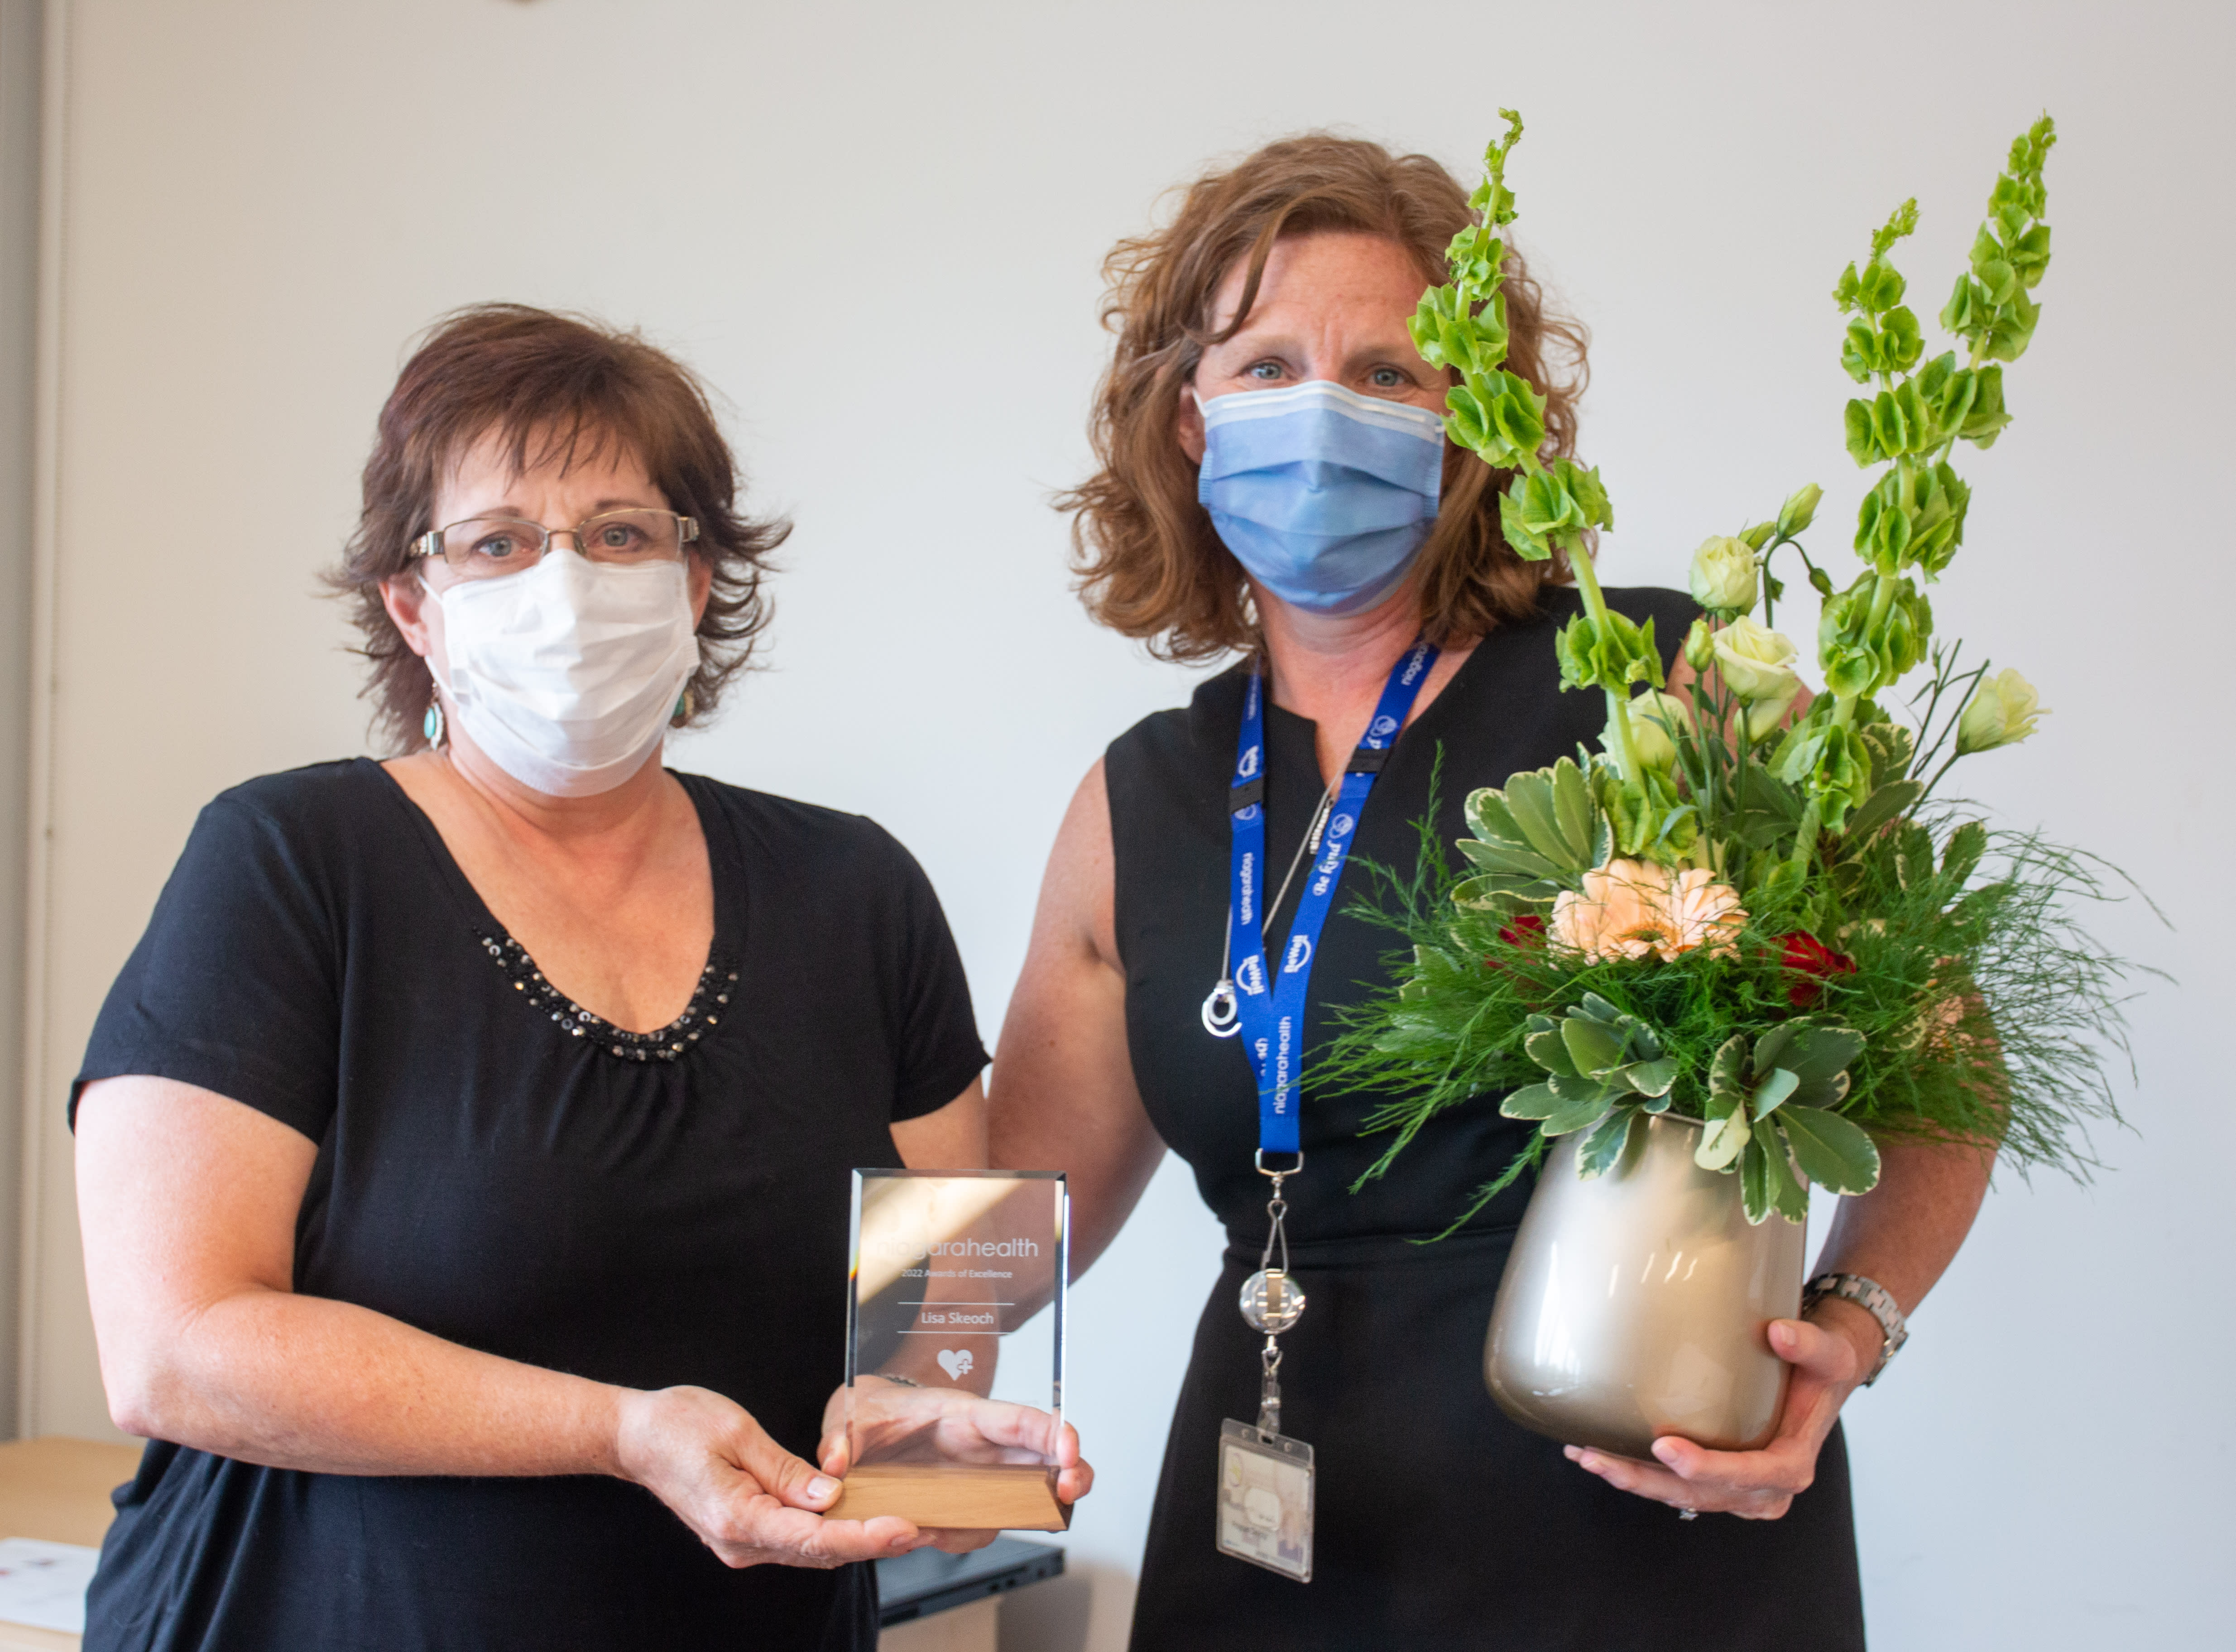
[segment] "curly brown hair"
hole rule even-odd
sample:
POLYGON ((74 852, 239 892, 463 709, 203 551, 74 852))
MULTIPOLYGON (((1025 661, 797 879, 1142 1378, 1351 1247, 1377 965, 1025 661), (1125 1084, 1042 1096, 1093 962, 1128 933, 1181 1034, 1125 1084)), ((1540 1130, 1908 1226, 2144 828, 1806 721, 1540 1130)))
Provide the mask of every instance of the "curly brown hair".
POLYGON ((706 387, 687 367, 633 332, 619 332, 593 319, 511 303, 470 306, 438 319, 417 345, 380 414, 375 445, 363 473, 361 517, 327 586, 348 602, 371 671, 363 695, 373 701, 375 736, 397 753, 416 746, 434 688, 430 672, 398 632, 382 600, 380 582, 416 568, 412 542, 432 527, 436 496, 449 467, 477 442, 492 436, 508 446, 515 471, 594 461, 615 443, 637 456, 673 509, 700 524, 691 552, 711 568, 711 595, 697 629, 702 658, 688 685, 691 723, 707 719, 772 615, 763 582, 790 523, 740 515, 740 471, 720 431, 706 387))
MULTIPOLYGON (((1256 645, 1258 633, 1244 574, 1197 500, 1197 469, 1178 445, 1175 416, 1205 348, 1233 337, 1248 319, 1270 252, 1279 238, 1324 231, 1362 232, 1390 238, 1413 256, 1425 288, 1445 280, 1444 247, 1471 218, 1466 192, 1435 159, 1321 132, 1271 142, 1236 165, 1205 174, 1188 188, 1167 227, 1121 240, 1105 260, 1104 326, 1118 335, 1112 362, 1098 388, 1089 434, 1102 470, 1055 502, 1073 517, 1074 568, 1083 600, 1095 618, 1173 661, 1200 661, 1256 645), (1213 332, 1214 298, 1229 271, 1246 260, 1247 273, 1236 315, 1224 331, 1213 332)), ((1570 578, 1564 559, 1528 563, 1509 550, 1499 525, 1498 497, 1511 478, 1447 442, 1440 517, 1421 559, 1424 632, 1437 643, 1478 636, 1536 610, 1542 586, 1570 578)), ((1508 365, 1547 397, 1545 457, 1574 454, 1577 402, 1587 381, 1587 334, 1577 322, 1552 314, 1518 253, 1508 253, 1504 290, 1511 332, 1508 365)))

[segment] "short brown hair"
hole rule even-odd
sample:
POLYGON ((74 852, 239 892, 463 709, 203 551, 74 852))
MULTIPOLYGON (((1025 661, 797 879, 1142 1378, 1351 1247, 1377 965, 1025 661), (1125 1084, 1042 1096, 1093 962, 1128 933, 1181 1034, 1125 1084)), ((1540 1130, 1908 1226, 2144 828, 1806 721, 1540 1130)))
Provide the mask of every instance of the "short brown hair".
MULTIPOLYGON (((1445 280, 1444 247, 1471 218, 1465 191, 1440 163, 1424 155, 1395 155, 1378 143, 1313 132, 1267 145, 1238 164, 1197 179, 1168 227, 1120 241, 1105 261, 1104 326, 1118 334, 1113 360, 1100 385, 1089 430, 1101 471, 1056 503, 1073 515, 1074 570, 1093 616, 1167 659, 1194 661, 1257 643, 1244 574, 1197 501, 1197 474, 1175 440, 1180 399, 1207 345, 1224 342, 1247 320, 1268 255, 1279 238, 1322 231, 1354 231, 1387 237, 1412 254, 1426 286, 1445 280), (1248 260, 1239 312, 1226 331, 1213 333, 1213 301, 1229 270, 1248 260)), ((1504 543, 1496 500, 1510 478, 1447 442, 1440 517, 1423 556, 1424 627, 1432 642, 1473 637, 1536 611, 1543 584, 1569 578, 1564 559, 1527 563, 1504 543)), ((1545 456, 1573 454, 1576 404, 1587 378, 1583 328, 1549 313, 1518 253, 1508 253, 1505 291, 1511 335, 1508 365, 1547 396, 1545 456)))
POLYGON ((400 635, 381 600, 380 582, 414 568, 411 543, 430 529, 444 473, 474 444, 491 435, 509 446, 516 471, 593 461, 612 443, 635 453, 675 511, 696 518, 700 532, 691 551, 711 566, 712 593, 697 629, 702 659, 689 684, 694 723, 709 715, 771 616, 762 586, 772 553, 791 530, 782 519, 753 520, 737 513, 740 477, 701 381, 680 363, 634 332, 618 332, 592 319, 513 304, 479 304, 438 319, 412 352, 380 414, 375 445, 363 473, 361 517, 327 583, 349 601, 372 672, 364 694, 373 701, 375 734, 396 752, 415 746, 434 692, 431 675, 400 635))

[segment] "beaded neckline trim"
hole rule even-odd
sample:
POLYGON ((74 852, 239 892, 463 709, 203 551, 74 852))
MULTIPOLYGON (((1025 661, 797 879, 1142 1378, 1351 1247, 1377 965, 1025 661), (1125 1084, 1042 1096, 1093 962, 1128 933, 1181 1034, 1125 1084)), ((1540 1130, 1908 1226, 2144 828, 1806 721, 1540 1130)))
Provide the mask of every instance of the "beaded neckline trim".
POLYGON ((523 944, 502 933, 479 937, 486 951, 519 991, 570 1036, 588 1041, 613 1058, 640 1063, 676 1061, 695 1045, 706 1031, 718 1026, 739 981, 738 972, 720 952, 712 953, 690 1001, 681 1015, 666 1027, 645 1033, 623 1029, 585 1010, 558 991, 545 978, 523 944))

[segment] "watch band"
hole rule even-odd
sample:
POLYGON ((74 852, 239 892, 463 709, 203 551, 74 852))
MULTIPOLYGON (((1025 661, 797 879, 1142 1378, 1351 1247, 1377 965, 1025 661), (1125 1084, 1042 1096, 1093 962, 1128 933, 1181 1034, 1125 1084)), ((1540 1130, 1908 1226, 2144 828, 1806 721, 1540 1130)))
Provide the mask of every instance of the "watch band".
POLYGON ((1803 1309, 1805 1313, 1825 1296, 1837 1296, 1863 1307, 1877 1320, 1883 1332, 1884 1344, 1878 1361, 1862 1380, 1862 1385, 1871 1385, 1906 1342, 1909 1335, 1906 1320, 1892 1294, 1872 1279, 1854 1274, 1830 1272, 1812 1278, 1804 1289, 1803 1309))

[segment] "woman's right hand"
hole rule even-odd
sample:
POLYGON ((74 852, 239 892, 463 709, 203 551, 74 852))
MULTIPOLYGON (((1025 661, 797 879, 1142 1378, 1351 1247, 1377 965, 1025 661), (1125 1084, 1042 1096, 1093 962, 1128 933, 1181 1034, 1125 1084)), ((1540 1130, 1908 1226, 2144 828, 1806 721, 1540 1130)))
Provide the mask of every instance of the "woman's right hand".
POLYGON ((819 1512, 838 1496, 839 1483, 777 1445, 744 1408, 710 1390, 687 1386, 622 1392, 614 1444, 616 1472, 651 1491, 725 1563, 734 1569, 768 1563, 823 1568, 905 1553, 932 1540, 912 1523, 895 1516, 858 1521, 825 1520, 819 1512))

